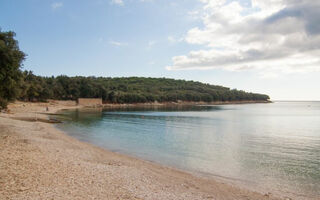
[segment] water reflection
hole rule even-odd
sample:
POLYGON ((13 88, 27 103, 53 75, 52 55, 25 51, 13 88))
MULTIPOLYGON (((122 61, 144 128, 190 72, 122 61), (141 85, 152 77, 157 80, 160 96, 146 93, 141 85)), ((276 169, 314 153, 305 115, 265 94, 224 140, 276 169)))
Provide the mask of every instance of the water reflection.
POLYGON ((212 105, 173 105, 159 106, 152 105, 148 106, 128 106, 113 108, 114 107, 104 108, 104 111, 115 112, 120 112, 118 111, 125 112, 135 112, 135 111, 139 112, 143 111, 152 112, 150 111, 157 112, 157 111, 164 112, 175 112, 179 111, 182 112, 201 111, 211 111, 216 110, 216 111, 220 110, 224 110, 222 106, 212 105))
POLYGON ((80 125, 87 126, 91 125, 92 126, 96 125, 98 122, 102 120, 103 116, 103 110, 100 108, 92 108, 88 109, 81 109, 69 110, 65 110, 61 112, 59 112, 57 118, 61 119, 63 121, 71 121, 80 125))

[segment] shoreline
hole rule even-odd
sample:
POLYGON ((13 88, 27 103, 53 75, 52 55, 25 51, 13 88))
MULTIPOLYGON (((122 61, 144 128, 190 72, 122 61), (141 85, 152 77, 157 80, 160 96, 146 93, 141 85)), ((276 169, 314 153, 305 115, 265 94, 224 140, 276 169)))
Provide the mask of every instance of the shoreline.
POLYGON ((191 102, 186 101, 172 102, 163 102, 143 103, 124 103, 120 104, 116 103, 115 104, 111 103, 106 103, 101 105, 102 108, 112 108, 131 107, 135 107, 154 106, 183 106, 202 105, 231 105, 246 104, 250 104, 269 103, 274 103, 271 101, 267 101, 261 100, 263 101, 258 100, 260 101, 225 101, 205 102, 201 102, 203 101, 198 102, 194 102, 190 101, 191 102))
POLYGON ((73 198, 86 199, 90 198, 107 199, 231 199, 279 199, 269 193, 262 194, 224 183, 212 178, 199 177, 185 171, 161 165, 157 163, 110 151, 76 139, 65 134, 51 124, 40 122, 29 122, 11 118, 14 117, 30 117, 47 118, 47 114, 36 114, 49 106, 48 114, 52 114, 62 109, 69 109, 80 108, 79 106, 62 104, 49 105, 48 103, 27 103, 19 102, 8 106, 12 114, 0 113, 0 128, 4 131, 0 132, 1 141, 0 146, 4 151, 0 151, 0 178, 0 198, 19 199, 43 199, 51 198, 58 199, 73 198))

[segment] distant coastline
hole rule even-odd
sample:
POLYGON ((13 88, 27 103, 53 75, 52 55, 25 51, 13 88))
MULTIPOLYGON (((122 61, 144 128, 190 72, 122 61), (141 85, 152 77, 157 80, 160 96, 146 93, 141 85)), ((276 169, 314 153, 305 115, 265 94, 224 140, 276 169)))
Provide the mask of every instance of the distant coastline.
POLYGON ((267 100, 258 100, 256 101, 226 101, 206 102, 195 102, 189 101, 169 102, 156 102, 150 103, 152 102, 146 103, 106 103, 99 106, 83 106, 86 107, 101 107, 106 108, 115 107, 113 108, 120 107, 135 107, 154 106, 183 106, 202 105, 220 105, 247 104, 266 103, 273 103, 273 101, 267 100))

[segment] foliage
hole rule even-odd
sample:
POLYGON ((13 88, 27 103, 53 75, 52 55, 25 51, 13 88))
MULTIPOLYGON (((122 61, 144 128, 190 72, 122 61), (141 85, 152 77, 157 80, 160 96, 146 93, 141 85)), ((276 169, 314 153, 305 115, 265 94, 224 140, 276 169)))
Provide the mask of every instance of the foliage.
POLYGON ((233 89, 233 91, 225 87, 201 83, 192 81, 178 80, 163 78, 147 78, 139 77, 117 78, 95 77, 84 77, 80 76, 72 77, 63 76, 53 77, 42 77, 32 74, 32 72, 23 72, 23 92, 20 98, 21 100, 36 101, 42 101, 48 99, 73 100, 80 98, 102 98, 104 102, 113 103, 141 103, 158 101, 159 102, 167 102, 190 101, 198 102, 201 101, 207 102, 218 101, 234 101, 257 100, 266 100, 270 99, 267 95, 250 93, 233 89))
POLYGON ((18 41, 14 39, 15 33, 10 31, 8 32, 2 32, 0 29, 0 109, 6 107, 8 101, 11 101, 18 97, 20 91, 19 90, 20 81, 21 77, 21 73, 20 69, 22 62, 25 58, 25 54, 19 50, 18 41))

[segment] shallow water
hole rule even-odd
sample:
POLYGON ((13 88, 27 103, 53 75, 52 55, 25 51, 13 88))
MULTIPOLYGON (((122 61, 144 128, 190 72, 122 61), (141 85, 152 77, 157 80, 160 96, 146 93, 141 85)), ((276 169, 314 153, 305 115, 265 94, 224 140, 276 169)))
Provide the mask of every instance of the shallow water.
POLYGON ((263 192, 269 192, 293 197, 297 199, 314 198, 320 197, 320 102, 278 102, 270 104, 222 105, 214 106, 202 106, 155 108, 156 107, 115 110, 85 110, 63 111, 61 118, 65 122, 57 126, 68 134, 81 140, 86 141, 105 148, 148 160, 209 176, 213 176, 263 192))

